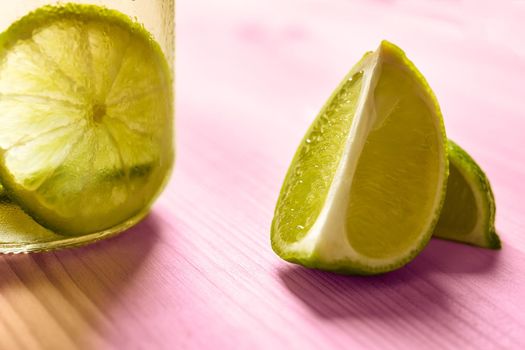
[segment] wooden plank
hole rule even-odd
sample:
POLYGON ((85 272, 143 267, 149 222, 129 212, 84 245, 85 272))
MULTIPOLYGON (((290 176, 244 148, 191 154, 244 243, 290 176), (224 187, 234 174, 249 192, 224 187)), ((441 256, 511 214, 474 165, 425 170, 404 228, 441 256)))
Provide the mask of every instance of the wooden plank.
POLYGON ((523 82, 525 78, 525 52, 523 48, 525 8, 520 0, 496 5, 474 1, 452 2, 325 1, 315 0, 287 1, 179 0, 177 12, 177 162, 172 181, 147 219, 121 236, 88 247, 52 253, 0 257, 0 349, 125 348, 206 349, 326 349, 349 348, 378 349, 424 347, 428 349, 459 348, 486 349, 525 348, 525 253, 524 180, 525 170, 523 82), (269 246, 269 229, 280 184, 300 138, 331 91, 363 52, 374 49, 383 37, 401 45, 427 78, 442 105, 448 134, 472 153, 489 175, 497 198, 497 229, 503 241, 503 250, 496 252, 435 240, 408 266, 390 274, 369 278, 340 276, 292 266, 278 259, 269 246))

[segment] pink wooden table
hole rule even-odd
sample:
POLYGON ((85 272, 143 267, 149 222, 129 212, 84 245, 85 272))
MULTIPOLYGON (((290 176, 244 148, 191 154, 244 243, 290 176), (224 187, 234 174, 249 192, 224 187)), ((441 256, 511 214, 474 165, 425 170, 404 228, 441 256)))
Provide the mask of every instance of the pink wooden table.
POLYGON ((0 257, 0 349, 26 348, 169 349, 307 349, 470 348, 474 349, 525 348, 525 24, 525 1, 500 1, 497 6, 474 1, 241 0, 179 0, 177 6, 177 129, 178 157, 173 180, 145 221, 119 237, 83 248, 44 254, 0 257), (373 50, 384 37, 401 46, 426 76, 441 103, 449 136, 468 149, 484 168, 492 182, 497 201, 497 229, 503 241, 503 250, 496 252, 435 240, 409 265, 393 273, 371 278, 338 276, 286 264, 274 255, 269 245, 269 227, 281 182, 298 142, 331 91, 366 50, 373 50))

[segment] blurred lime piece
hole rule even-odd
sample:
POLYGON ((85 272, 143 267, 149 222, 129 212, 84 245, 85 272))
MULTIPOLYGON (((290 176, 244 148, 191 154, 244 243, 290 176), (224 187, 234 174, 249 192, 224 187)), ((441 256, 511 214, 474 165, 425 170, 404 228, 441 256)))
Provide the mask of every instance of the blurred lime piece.
POLYGON ((39 252, 71 247, 80 246, 113 236, 130 227, 136 219, 133 219, 109 230, 99 232, 92 234, 80 236, 65 236, 57 234, 43 227, 36 222, 16 204, 12 202, 9 198, 4 196, 0 198, 0 253, 20 253, 39 252))
MULTIPOLYGON (((0 198, 0 251, 3 253, 14 253, 32 251, 31 246, 35 246, 40 247, 43 243, 44 247, 48 247, 49 242, 60 241, 65 237, 56 234, 44 228, 37 223, 20 208, 6 197, 0 198)), ((44 249, 36 249, 39 250, 46 250, 44 249)))
POLYGON ((372 274, 387 272, 403 266, 416 256, 427 243, 437 222, 446 191, 448 167, 445 132, 438 103, 424 78, 398 47, 384 40, 376 52, 366 54, 350 72, 329 99, 307 132, 293 159, 283 184, 276 208, 272 228, 271 240, 274 251, 283 259, 306 266, 343 273, 372 274))
POLYGON ((92 5, 67 4, 43 7, 25 16, 0 35, 0 161, 0 178, 11 199, 41 225, 54 232, 69 236, 111 234, 131 226, 144 216, 167 180, 173 161, 172 128, 173 98, 171 74, 161 49, 145 29, 119 12, 92 5))
POLYGON ((448 144, 450 171, 448 181, 446 197, 440 218, 434 232, 435 237, 452 240, 482 247, 494 249, 501 248, 500 240, 495 230, 495 203, 493 193, 489 182, 484 172, 468 153, 450 139, 448 144))

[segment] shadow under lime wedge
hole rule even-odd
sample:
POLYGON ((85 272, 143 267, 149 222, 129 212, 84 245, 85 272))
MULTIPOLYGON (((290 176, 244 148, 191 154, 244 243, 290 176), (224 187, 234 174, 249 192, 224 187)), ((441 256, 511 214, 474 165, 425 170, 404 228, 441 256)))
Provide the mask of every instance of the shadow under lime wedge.
POLYGON ((143 217, 166 182, 173 163, 172 125, 173 113, 172 76, 160 47, 142 26, 119 12, 92 5, 67 4, 42 7, 19 20, 0 35, 0 150, 0 179, 10 198, 43 227, 66 236, 74 236, 121 231, 135 223, 143 217))
POLYGON ((274 251, 283 259, 310 267, 345 273, 372 274, 387 272, 405 265, 425 247, 432 233, 445 197, 448 166, 445 131, 439 106, 430 88, 423 77, 397 46, 383 40, 375 53, 367 53, 348 74, 329 99, 307 132, 290 166, 280 193, 272 225, 271 241, 274 251))
POLYGON ((448 145, 450 170, 448 181, 446 197, 440 218, 434 232, 435 237, 452 240, 482 247, 494 249, 501 248, 500 240, 495 231, 495 203, 490 184, 485 174, 474 160, 459 146, 450 140, 448 145))

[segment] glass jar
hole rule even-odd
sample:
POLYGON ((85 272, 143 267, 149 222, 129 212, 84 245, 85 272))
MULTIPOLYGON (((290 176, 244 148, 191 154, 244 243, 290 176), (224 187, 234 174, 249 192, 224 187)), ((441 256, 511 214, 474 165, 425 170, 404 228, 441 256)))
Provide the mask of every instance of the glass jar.
MULTIPOLYGON (((141 214, 109 229, 75 236, 59 235, 39 225, 17 205, 10 198, 0 184, 0 253, 14 253, 44 251, 55 249, 82 245, 112 236, 127 229, 135 224, 147 215, 147 210, 141 214)), ((174 32, 175 0, 76 0, 75 3, 97 5, 118 11, 128 16, 135 22, 142 24, 160 46, 167 61, 171 75, 172 92, 170 92, 172 108, 174 110, 173 102, 174 88, 174 32)), ((38 0, 20 0, 18 1, 1 1, 0 6, 0 32, 4 31, 13 23, 30 12, 46 5, 62 5, 70 2, 38 0)), ((172 129, 173 122, 168 127, 172 129)), ((169 147, 173 148, 171 140, 169 147)), ((174 153, 172 148, 170 155, 174 153)))

